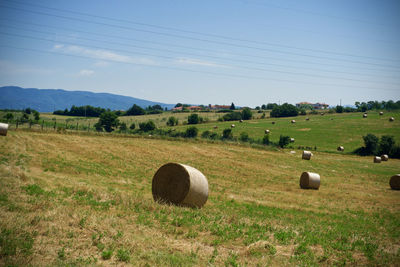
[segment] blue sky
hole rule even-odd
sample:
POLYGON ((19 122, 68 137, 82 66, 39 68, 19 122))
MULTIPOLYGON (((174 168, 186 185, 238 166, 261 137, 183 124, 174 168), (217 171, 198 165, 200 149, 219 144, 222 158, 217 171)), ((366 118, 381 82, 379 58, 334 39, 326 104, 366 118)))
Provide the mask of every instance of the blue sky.
POLYGON ((50 1, 0 0, 0 85, 13 85, 38 88, 56 88, 113 93, 167 103, 226 104, 233 102, 237 105, 254 107, 269 102, 294 103, 302 101, 325 102, 331 105, 352 104, 357 101, 400 99, 400 1, 346 0, 327 1, 323 0, 283 1, 263 0, 176 0, 152 1, 54 0, 50 1))

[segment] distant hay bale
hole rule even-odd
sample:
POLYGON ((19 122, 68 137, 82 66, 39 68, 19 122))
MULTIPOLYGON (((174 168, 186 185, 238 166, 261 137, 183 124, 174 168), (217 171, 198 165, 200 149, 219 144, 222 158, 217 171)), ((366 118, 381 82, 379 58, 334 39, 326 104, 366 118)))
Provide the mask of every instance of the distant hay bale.
POLYGON ((320 175, 316 173, 308 172, 304 172, 301 174, 300 181, 300 187, 303 189, 314 189, 318 190, 320 186, 320 175))
POLYGON ((338 146, 337 149, 337 151, 339 151, 343 152, 344 151, 344 147, 342 146, 338 146))
POLYGON ((306 117, 306 121, 309 121, 309 117, 306 117))
POLYGON ((7 133, 9 125, 5 123, 0 123, 0 135, 5 136, 7 135, 7 133))
POLYGON ((295 140, 294 138, 290 138, 290 142, 292 143, 296 141, 295 140))
POLYGON ((383 115, 383 114, 382 110, 380 113, 379 111, 379 115, 383 115))
POLYGON ((302 159, 309 160, 310 160, 313 155, 310 151, 303 151, 302 155, 302 159))
POLYGON ((295 120, 291 120, 291 123, 296 123, 296 121, 295 120))
POLYGON ((240 122, 241 123, 244 121, 241 119, 240 122))
POLYGON ((381 157, 375 156, 373 160, 374 163, 381 163, 382 160, 381 157))
POLYGON ((266 129, 265 132, 265 134, 269 134, 270 132, 270 130, 266 129))
POLYGON ((217 126, 212 127, 215 129, 216 129, 219 127, 217 126))
POLYGON ((363 116, 363 118, 367 118, 368 114, 367 116, 367 113, 364 113, 363 116))
POLYGON ((235 124, 233 124, 232 123, 231 128, 235 128, 235 124))
POLYGON ((397 175, 392 176, 389 183, 391 188, 391 189, 396 190, 400 190, 400 174, 395 174, 397 175))
POLYGON ((388 161, 389 158, 387 154, 383 154, 382 156, 381 154, 381 160, 384 161, 388 161))
POLYGON ((275 124, 275 121, 272 121, 272 124, 275 124))
POLYGON ((320 115, 323 116, 324 114, 325 113, 321 112, 320 115))
POLYGON ((393 122, 395 120, 394 117, 390 117, 389 120, 391 122, 393 122))
POLYGON ((198 170, 190 166, 178 163, 167 163, 158 169, 153 178, 152 183, 152 192, 154 200, 158 202, 164 202, 177 205, 201 208, 206 202, 208 198, 208 182, 206 177, 198 170))

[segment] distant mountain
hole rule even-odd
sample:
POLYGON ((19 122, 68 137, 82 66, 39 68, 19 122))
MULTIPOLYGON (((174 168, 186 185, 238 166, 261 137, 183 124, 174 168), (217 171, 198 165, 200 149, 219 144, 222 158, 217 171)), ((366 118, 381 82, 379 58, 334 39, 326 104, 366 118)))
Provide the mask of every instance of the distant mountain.
POLYGON ((131 97, 105 93, 96 93, 85 91, 68 91, 60 89, 48 89, 26 88, 22 88, 14 86, 5 86, 0 88, 0 109, 21 109, 29 107, 40 112, 52 112, 55 110, 63 110, 66 108, 70 109, 72 105, 79 106, 90 105, 96 107, 108 108, 112 110, 126 110, 134 104, 138 105, 144 108, 150 105, 161 105, 164 109, 166 106, 169 110, 174 107, 174 104, 168 104, 150 101, 131 97))

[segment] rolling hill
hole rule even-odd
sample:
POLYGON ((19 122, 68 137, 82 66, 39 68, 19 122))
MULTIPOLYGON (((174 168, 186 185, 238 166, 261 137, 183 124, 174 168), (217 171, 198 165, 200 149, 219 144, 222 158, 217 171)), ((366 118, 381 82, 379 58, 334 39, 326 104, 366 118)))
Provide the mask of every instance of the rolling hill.
POLYGON ((126 110, 134 104, 144 107, 158 104, 165 108, 171 109, 175 105, 156 102, 125 96, 106 93, 96 93, 85 91, 68 91, 60 89, 49 89, 23 88, 15 86, 5 86, 0 88, 0 109, 21 109, 29 107, 41 112, 51 112, 55 110, 64 110, 65 108, 69 108, 73 105, 78 106, 89 105, 97 107, 108 108, 112 110, 126 110))

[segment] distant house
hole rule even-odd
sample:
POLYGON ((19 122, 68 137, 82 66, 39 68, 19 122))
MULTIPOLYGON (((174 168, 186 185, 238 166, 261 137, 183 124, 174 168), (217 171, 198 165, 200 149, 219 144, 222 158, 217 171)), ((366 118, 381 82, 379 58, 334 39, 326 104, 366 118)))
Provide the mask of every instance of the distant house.
POLYGON ((329 104, 321 103, 317 102, 319 103, 302 102, 298 103, 296 103, 296 107, 299 108, 303 106, 310 106, 314 108, 315 109, 327 109, 329 106, 329 104))
POLYGON ((190 106, 186 108, 189 110, 194 111, 198 111, 203 110, 203 108, 199 106, 190 106))
POLYGON ((209 108, 212 110, 219 110, 226 109, 230 109, 231 106, 229 105, 209 105, 209 108))
POLYGON ((181 106, 179 107, 172 108, 172 111, 182 111, 183 107, 181 106))

